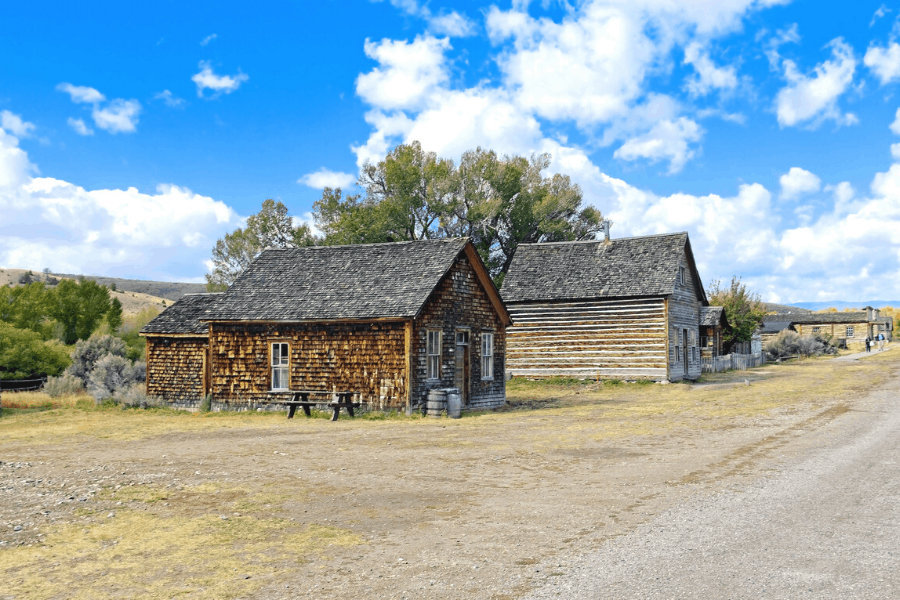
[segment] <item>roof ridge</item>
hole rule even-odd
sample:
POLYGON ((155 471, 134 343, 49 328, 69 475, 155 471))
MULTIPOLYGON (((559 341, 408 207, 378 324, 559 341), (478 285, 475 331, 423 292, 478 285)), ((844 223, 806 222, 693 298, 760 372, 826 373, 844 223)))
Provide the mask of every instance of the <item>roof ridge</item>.
POLYGON ((360 244, 319 245, 284 248, 268 247, 263 250, 264 252, 274 250, 280 251, 287 250, 313 250, 326 249, 349 248, 358 248, 380 246, 395 246, 407 244, 436 243, 445 243, 471 240, 467 235, 460 237, 432 238, 416 240, 406 240, 394 242, 383 242, 360 244))
MULTIPOLYGON (((544 242, 524 243, 518 245, 520 246, 536 246, 559 245, 566 245, 600 243, 605 243, 605 240, 576 240, 566 241, 544 242)), ((666 237, 674 237, 688 234, 687 230, 673 233, 654 234, 639 236, 634 236, 615 238, 610 238, 610 242, 666 237)))

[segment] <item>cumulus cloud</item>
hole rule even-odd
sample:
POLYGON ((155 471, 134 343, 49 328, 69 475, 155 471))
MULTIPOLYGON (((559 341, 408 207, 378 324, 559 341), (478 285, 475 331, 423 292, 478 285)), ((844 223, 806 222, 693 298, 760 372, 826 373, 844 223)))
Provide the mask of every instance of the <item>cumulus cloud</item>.
POLYGON ((17 115, 7 110, 4 110, 0 112, 0 127, 19 138, 27 137, 31 137, 35 128, 34 124, 23 120, 20 115, 17 115))
POLYGON ((614 156, 626 160, 635 160, 639 158, 649 159, 653 163, 662 160, 668 160, 670 164, 669 172, 674 173, 681 170, 694 153, 689 147, 689 143, 700 140, 702 130, 698 124, 692 120, 685 117, 681 117, 674 121, 666 120, 661 121, 652 127, 646 134, 628 140, 620 148, 615 151, 614 156))
POLYGON ((197 96, 203 98, 204 96, 204 90, 212 90, 212 97, 216 97, 222 94, 229 94, 237 90, 241 84, 248 80, 249 76, 240 72, 232 76, 215 74, 209 61, 202 61, 199 63, 200 71, 191 78, 197 87, 197 96))
POLYGON ((83 119, 76 119, 71 117, 67 119, 67 124, 78 134, 83 136, 87 136, 94 135, 94 130, 87 126, 83 119))
POLYGON ((204 38, 200 43, 201 46, 206 46, 217 38, 217 34, 216 33, 212 33, 204 38))
POLYGON ((356 81, 357 93, 366 101, 382 109, 410 109, 420 107, 426 99, 437 87, 449 78, 444 63, 444 52, 452 46, 446 38, 441 39, 428 35, 417 37, 411 42, 384 39, 379 42, 366 41, 364 48, 367 56, 378 62, 380 66, 367 73, 359 75, 356 81))
POLYGON ((826 60, 815 67, 813 76, 802 74, 792 60, 783 60, 784 77, 789 84, 779 91, 776 98, 775 106, 779 123, 782 127, 799 125, 806 123, 813 127, 826 120, 832 120, 839 124, 853 124, 859 121, 852 113, 842 114, 837 105, 837 100, 849 87, 853 79, 856 63, 852 48, 839 37, 829 43, 832 53, 833 60, 826 60))
POLYGON ((819 191, 821 184, 821 179, 813 173, 798 167, 792 167, 789 172, 781 176, 779 180, 782 190, 780 195, 781 199, 792 200, 796 200, 802 195, 819 191))
POLYGON ((82 103, 95 104, 106 100, 105 96, 95 89, 87 86, 75 86, 69 83, 60 83, 56 89, 69 94, 72 101, 76 103, 82 103))
POLYGON ((893 42, 887 47, 881 47, 873 45, 868 48, 863 60, 864 64, 879 78, 881 85, 885 85, 899 78, 900 78, 900 44, 893 42))
POLYGON ((298 183, 316 189, 322 189, 326 187, 335 188, 345 188, 355 184, 357 177, 351 174, 333 171, 323 167, 317 171, 309 173, 298 179, 298 183))
POLYGON ((55 270, 75 273, 124 274, 171 278, 183 277, 183 272, 201 275, 204 262, 215 240, 238 224, 239 218, 232 209, 223 203, 175 185, 161 185, 152 193, 143 193, 134 188, 89 190, 69 182, 50 177, 38 177, 36 167, 32 164, 14 136, 0 130, 0 212, 5 216, 0 222, 0 264, 30 268, 49 266, 55 270), (25 233, 40 231, 40 240, 25 233))
POLYGON ((161 100, 168 106, 174 108, 182 108, 186 105, 186 100, 174 96, 170 90, 167 89, 154 95, 154 100, 161 100))
POLYGON ((102 108, 95 106, 92 112, 92 117, 96 126, 112 133, 128 133, 136 131, 136 126, 138 122, 138 117, 142 109, 140 103, 136 100, 131 100, 115 99, 106 106, 102 108))
POLYGON ((694 96, 703 96, 715 90, 734 90, 738 84, 735 66, 717 67, 710 58, 708 53, 699 42, 692 42, 685 48, 684 63, 694 66, 696 74, 686 82, 687 90, 694 96))
POLYGON ((469 18, 455 11, 431 17, 428 22, 429 30, 438 35, 445 35, 451 37, 466 37, 474 35, 477 31, 476 24, 469 18))

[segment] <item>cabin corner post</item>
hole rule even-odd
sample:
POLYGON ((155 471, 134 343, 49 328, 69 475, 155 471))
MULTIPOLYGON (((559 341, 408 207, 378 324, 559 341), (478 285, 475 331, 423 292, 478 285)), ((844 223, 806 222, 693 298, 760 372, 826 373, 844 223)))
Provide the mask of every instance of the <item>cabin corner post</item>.
POLYGON ((413 338, 413 320, 411 319, 404 322, 405 360, 405 371, 406 413, 411 416, 412 413, 413 370, 412 342, 413 338))
POLYGON ((663 299, 664 305, 665 341, 665 354, 666 358, 665 362, 666 366, 666 381, 671 381, 671 363, 673 359, 670 344, 670 330, 671 328, 669 306, 669 297, 663 299))

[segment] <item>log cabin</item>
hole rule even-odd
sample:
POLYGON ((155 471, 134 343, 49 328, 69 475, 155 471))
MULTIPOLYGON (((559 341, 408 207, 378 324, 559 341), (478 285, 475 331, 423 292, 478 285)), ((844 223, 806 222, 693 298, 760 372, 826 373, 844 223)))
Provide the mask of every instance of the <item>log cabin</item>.
POLYGON ((371 409, 412 411, 424 402, 430 389, 460 388, 464 409, 491 409, 505 404, 506 329, 511 318, 472 242, 464 238, 361 245, 264 250, 225 292, 216 297, 195 319, 193 342, 174 343, 181 318, 169 318, 170 311, 188 313, 178 305, 198 301, 186 296, 141 330, 148 340, 148 391, 172 402, 194 395, 210 394, 217 410, 273 409, 291 396, 292 390, 350 391, 371 409), (185 364, 178 376, 171 375, 167 364, 185 364), (187 358, 205 349, 205 358, 187 358), (158 349, 167 338, 169 352, 158 349))
POLYGON ((802 335, 812 335, 817 334, 830 336, 838 347, 863 347, 866 337, 874 339, 882 332, 888 341, 892 340, 893 318, 880 316, 880 310, 867 305, 863 311, 784 313, 773 315, 766 315, 763 320, 761 332, 765 340, 774 337, 769 330, 773 329, 773 324, 783 325, 782 329, 789 328, 802 335))
POLYGON ((687 232, 610 240, 607 229, 605 240, 530 244, 518 246, 501 291, 514 323, 507 333, 507 369, 514 376, 538 377, 559 376, 603 379, 673 381, 699 379, 701 372, 699 337, 700 310, 708 303, 696 266, 687 232))

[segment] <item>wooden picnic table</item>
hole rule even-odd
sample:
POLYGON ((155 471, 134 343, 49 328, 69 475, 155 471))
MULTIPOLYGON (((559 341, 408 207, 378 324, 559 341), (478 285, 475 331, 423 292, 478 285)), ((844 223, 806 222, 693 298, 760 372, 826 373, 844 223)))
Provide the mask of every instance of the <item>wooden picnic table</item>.
POLYGON ((307 417, 311 417, 311 407, 321 404, 329 406, 332 410, 331 422, 338 420, 341 408, 346 408, 350 417, 355 417, 354 408, 359 408, 362 403, 352 401, 352 397, 355 392, 349 391, 305 390, 294 390, 290 401, 279 402, 289 407, 288 419, 292 419, 298 406, 302 408, 307 417), (338 401, 323 402, 309 401, 310 395, 321 395, 336 396, 338 401))

